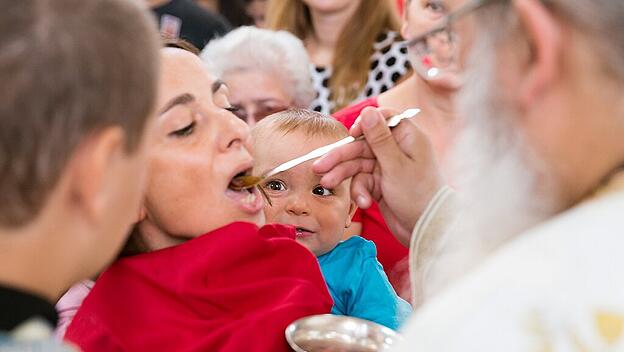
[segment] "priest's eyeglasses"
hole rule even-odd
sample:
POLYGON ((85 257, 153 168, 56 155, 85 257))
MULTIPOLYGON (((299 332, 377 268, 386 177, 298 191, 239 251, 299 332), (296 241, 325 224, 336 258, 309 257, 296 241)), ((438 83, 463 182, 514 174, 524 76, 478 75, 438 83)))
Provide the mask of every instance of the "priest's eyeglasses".
POLYGON ((425 79, 434 79, 441 76, 445 73, 458 74, 459 72, 457 56, 460 37, 457 32, 453 29, 453 25, 457 20, 486 6, 495 3, 506 2, 509 0, 471 0, 442 18, 440 24, 410 40, 403 42, 410 50, 410 55, 415 55, 416 60, 411 60, 415 71, 425 79))

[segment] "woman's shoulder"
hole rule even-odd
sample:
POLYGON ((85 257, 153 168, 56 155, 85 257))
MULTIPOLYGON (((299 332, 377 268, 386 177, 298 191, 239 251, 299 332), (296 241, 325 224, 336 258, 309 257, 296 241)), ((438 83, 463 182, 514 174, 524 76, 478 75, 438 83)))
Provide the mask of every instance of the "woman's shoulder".
POLYGON ((404 47, 403 43, 402 45, 403 39, 399 32, 389 30, 385 30, 380 33, 376 39, 375 43, 373 44, 373 48, 378 51, 380 51, 386 48, 393 46, 400 46, 404 47))
POLYGON ((368 97, 378 95, 386 91, 391 88, 410 72, 411 68, 409 61, 407 48, 404 44, 402 37, 397 32, 385 31, 380 34, 377 41, 373 46, 374 50, 370 60, 370 69, 367 84, 362 94, 362 97, 368 97))
POLYGON ((371 69, 373 70, 382 66, 402 68, 401 72, 409 68, 408 59, 408 51, 403 39, 398 32, 390 31, 383 31, 378 37, 373 46, 374 52, 371 58, 371 69))

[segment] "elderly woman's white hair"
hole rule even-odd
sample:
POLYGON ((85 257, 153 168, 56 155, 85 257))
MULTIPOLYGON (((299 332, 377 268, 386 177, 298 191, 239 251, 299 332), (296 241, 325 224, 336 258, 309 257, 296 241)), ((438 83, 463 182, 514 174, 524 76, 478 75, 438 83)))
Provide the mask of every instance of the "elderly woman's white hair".
POLYGON ((312 85, 309 59, 301 41, 289 32, 267 30, 245 25, 230 32, 221 38, 210 41, 199 56, 207 65, 212 74, 218 77, 223 77, 229 73, 248 70, 258 70, 268 73, 273 76, 283 84, 286 91, 292 95, 294 106, 301 108, 308 108, 316 94, 312 85))

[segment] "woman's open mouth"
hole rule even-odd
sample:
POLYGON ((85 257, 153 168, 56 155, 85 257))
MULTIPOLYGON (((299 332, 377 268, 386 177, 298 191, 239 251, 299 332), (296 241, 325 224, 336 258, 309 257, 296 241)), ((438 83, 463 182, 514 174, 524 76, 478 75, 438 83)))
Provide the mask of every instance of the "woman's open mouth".
POLYGON ((233 185, 233 180, 237 177, 250 174, 251 169, 247 169, 240 172, 233 176, 231 180, 225 193, 229 198, 233 200, 245 211, 249 213, 254 214, 260 211, 264 204, 263 200, 256 188, 245 189, 241 189, 234 184, 233 185))

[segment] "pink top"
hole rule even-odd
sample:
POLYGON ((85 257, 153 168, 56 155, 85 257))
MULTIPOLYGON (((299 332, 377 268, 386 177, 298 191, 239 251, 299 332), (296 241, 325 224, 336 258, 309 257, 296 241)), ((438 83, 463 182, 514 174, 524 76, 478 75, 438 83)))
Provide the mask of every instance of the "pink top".
POLYGON ((62 340, 69 325, 73 319, 84 300, 94 286, 94 282, 90 280, 85 280, 71 287, 60 299, 55 306, 59 316, 58 324, 55 333, 56 338, 60 341, 62 340))

